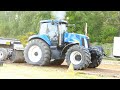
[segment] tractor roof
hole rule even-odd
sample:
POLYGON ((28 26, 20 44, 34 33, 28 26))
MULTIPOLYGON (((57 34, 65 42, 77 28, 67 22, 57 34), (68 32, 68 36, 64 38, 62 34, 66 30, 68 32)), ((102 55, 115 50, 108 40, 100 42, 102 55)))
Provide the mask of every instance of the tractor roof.
POLYGON ((67 21, 63 20, 59 20, 55 19, 57 20, 43 20, 39 22, 42 23, 53 23, 51 22, 58 23, 62 23, 67 24, 67 21))

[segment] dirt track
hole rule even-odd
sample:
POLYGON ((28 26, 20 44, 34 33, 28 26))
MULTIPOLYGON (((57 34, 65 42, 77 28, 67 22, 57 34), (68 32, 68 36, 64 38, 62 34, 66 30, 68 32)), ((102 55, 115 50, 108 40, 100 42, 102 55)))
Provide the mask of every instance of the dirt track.
POLYGON ((70 75, 66 74, 68 69, 68 66, 67 68, 66 63, 64 63, 60 66, 50 66, 44 67, 29 65, 25 63, 12 63, 8 62, 4 63, 3 67, 0 67, 0 79, 4 79, 9 78, 7 79, 11 78, 9 79, 13 78, 11 79, 17 78, 21 78, 26 79, 26 78, 30 79, 28 78, 47 79, 47 78, 54 79, 73 79, 71 78, 79 79, 84 78, 82 79, 96 78, 100 79, 105 78, 105 79, 107 78, 116 79, 120 79, 120 61, 103 60, 100 66, 96 68, 88 68, 84 70, 77 71, 73 71, 78 74, 82 73, 84 73, 83 75, 81 74, 81 76, 79 75, 74 76, 69 74, 70 75), (96 75, 98 77, 90 76, 92 75, 96 75), (84 76, 86 75, 91 75, 89 76, 84 76))
POLYGON ((100 76, 104 76, 114 78, 120 78, 120 61, 113 61, 103 60, 103 61, 100 66, 94 69, 95 68, 88 68, 85 70, 84 71, 85 73, 99 75, 100 76))

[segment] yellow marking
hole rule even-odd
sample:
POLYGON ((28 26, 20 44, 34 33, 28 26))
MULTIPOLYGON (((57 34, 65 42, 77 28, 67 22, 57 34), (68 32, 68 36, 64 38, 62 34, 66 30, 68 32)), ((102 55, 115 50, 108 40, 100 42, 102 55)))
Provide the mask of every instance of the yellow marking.
POLYGON ((10 42, 6 42, 6 45, 10 45, 10 42))

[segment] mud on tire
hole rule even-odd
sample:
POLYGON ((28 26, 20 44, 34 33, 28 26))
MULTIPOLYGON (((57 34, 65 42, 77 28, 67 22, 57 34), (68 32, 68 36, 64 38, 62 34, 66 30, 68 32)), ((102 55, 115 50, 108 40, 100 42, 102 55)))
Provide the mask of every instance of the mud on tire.
POLYGON ((81 70, 87 68, 91 62, 91 56, 89 50, 85 48, 82 46, 76 45, 71 46, 68 50, 67 50, 65 58, 68 66, 71 64, 69 63, 72 63, 74 67, 75 70, 81 70))

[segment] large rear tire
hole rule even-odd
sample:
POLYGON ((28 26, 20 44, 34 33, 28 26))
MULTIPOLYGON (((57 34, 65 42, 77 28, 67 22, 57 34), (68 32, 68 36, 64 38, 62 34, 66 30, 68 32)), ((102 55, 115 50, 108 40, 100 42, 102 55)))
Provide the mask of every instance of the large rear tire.
POLYGON ((14 63, 25 63, 24 54, 23 55, 23 50, 13 50, 12 55, 10 58, 10 60, 14 63))
POLYGON ((56 60, 50 61, 50 65, 61 65, 64 61, 64 59, 58 59, 60 60, 56 60))
POLYGON ((100 46, 93 46, 95 47, 90 47, 91 58, 91 62, 93 62, 87 67, 91 68, 95 68, 98 67, 101 63, 104 55, 104 51, 102 47, 100 46))
POLYGON ((88 49, 85 48, 81 46, 77 45, 74 45, 72 46, 67 50, 65 58, 68 65, 69 67, 70 63, 72 63, 75 70, 82 70, 88 67, 91 62, 91 57, 88 49))
POLYGON ((6 48, 0 48, 0 61, 5 61, 7 58, 9 54, 9 53, 6 48))
POLYGON ((51 64, 50 63, 51 55, 51 53, 50 49, 47 43, 40 39, 34 39, 30 41, 29 42, 28 44, 25 48, 24 53, 25 61, 29 64, 38 65, 42 66, 51 64))

